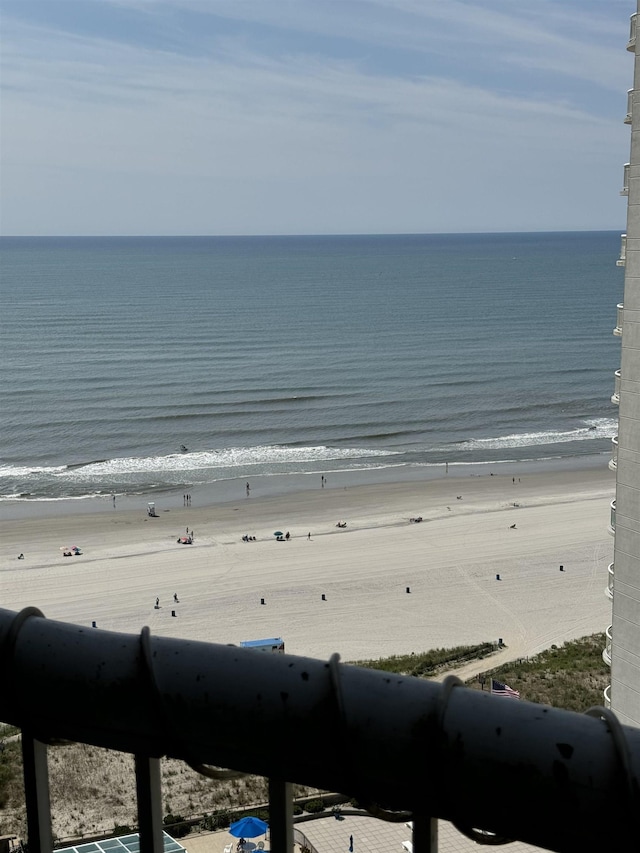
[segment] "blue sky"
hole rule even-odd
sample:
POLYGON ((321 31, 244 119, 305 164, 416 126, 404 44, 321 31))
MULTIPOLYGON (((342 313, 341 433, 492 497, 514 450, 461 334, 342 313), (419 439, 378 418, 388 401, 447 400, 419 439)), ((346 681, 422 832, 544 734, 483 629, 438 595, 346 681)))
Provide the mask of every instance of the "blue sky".
POLYGON ((2 65, 0 226, 4 235, 173 235, 411 233, 625 229, 626 206, 619 193, 630 144, 630 128, 623 124, 627 91, 633 84, 633 56, 625 50, 634 0, 212 0, 0 0, 0 49, 2 65))

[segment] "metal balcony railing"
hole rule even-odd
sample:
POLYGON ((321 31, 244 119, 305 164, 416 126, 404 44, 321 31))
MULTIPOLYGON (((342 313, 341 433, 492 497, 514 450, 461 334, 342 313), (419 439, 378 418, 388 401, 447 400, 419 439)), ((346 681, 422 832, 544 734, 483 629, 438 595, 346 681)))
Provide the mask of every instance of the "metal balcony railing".
POLYGON ((607 666, 611 667, 611 657, 612 635, 612 626, 610 625, 606 630, 606 644, 605 648, 602 653, 603 660, 607 666))
POLYGON ((617 470, 618 456, 618 436, 613 436, 611 442, 612 440, 612 453, 611 458, 608 464, 609 469, 614 471, 617 470))
POLYGON ((630 168, 630 164, 626 163, 624 166, 623 177, 623 187, 620 192, 620 196, 628 196, 629 192, 629 184, 630 168))
POLYGON ((626 264, 626 251, 627 237, 626 233, 621 235, 621 242, 620 255, 616 263, 617 266, 624 267, 626 264))
POLYGON ((637 24, 636 25, 637 17, 637 13, 633 13, 630 18, 630 34, 628 42, 626 48, 629 51, 635 51, 636 38, 637 24))
POLYGON ((610 502, 610 522, 608 530, 611 535, 615 535, 616 523, 616 501, 615 499, 610 502))
POLYGON ((608 567, 608 582, 607 587, 605 590, 605 594, 609 599, 613 600, 614 590, 614 563, 612 562, 608 567))
POLYGON ((611 692, 611 685, 608 685, 603 692, 604 706, 605 708, 610 709, 611 707, 611 700, 610 696, 611 692))
POLYGON ((614 374, 614 392, 611 398, 611 402, 616 405, 619 405, 620 401, 621 379, 621 369, 617 369, 614 374))
POLYGON ((624 726, 604 707, 583 715, 467 689, 451 676, 443 684, 340 664, 337 654, 327 662, 284 654, 270 655, 236 647, 151 636, 146 627, 138 637, 47 620, 34 607, 17 614, 0 608, 0 719, 22 728, 29 853, 51 853, 51 837, 46 742, 63 739, 134 753, 141 853, 163 853, 159 755, 181 759, 210 776, 229 776, 228 768, 269 778, 270 849, 275 853, 290 853, 293 849, 291 782, 346 794, 387 820, 412 821, 414 853, 437 853, 437 818, 447 819, 472 838, 480 837, 477 829, 563 853, 632 849, 637 842, 637 817, 640 805, 640 729, 624 726))
POLYGON ((626 115, 624 121, 625 124, 632 124, 633 97, 634 89, 629 89, 627 92, 627 110, 626 115))
POLYGON ((622 336, 623 324, 624 307, 623 303, 617 303, 616 325, 613 330, 614 336, 622 336))

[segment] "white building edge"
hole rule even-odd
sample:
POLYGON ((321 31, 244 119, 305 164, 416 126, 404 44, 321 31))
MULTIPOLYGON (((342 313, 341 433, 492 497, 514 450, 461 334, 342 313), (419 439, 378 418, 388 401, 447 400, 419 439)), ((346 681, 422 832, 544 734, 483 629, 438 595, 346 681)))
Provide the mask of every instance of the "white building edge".
POLYGON ((634 54, 634 85, 628 93, 626 123, 631 125, 630 162, 624 165, 622 195, 627 196, 627 228, 622 240, 620 257, 617 263, 625 268, 623 303, 617 306, 617 319, 614 334, 621 338, 621 363, 615 375, 612 402, 619 407, 618 435, 613 438, 613 452, 609 465, 616 473, 616 499, 612 501, 610 531, 614 536, 614 561, 609 567, 609 577, 606 593, 612 600, 612 623, 607 629, 603 658, 611 668, 611 682, 605 693, 605 700, 623 724, 640 727, 640 41, 635 37, 640 6, 638 1, 638 11, 631 16, 628 50, 634 54))

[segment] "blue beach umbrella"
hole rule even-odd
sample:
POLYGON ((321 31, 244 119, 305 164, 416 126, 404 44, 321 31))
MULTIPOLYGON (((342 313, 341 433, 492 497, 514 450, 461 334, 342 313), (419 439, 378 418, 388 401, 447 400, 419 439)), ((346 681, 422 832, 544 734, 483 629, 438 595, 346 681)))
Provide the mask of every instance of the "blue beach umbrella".
POLYGON ((254 816, 247 816, 231 824, 229 828, 230 835, 240 838, 252 838, 266 833, 268 826, 266 822, 254 816))

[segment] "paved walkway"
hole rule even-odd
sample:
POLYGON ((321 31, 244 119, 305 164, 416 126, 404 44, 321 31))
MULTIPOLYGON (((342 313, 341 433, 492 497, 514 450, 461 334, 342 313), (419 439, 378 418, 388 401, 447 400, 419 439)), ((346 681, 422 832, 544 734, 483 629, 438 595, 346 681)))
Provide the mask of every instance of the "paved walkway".
MULTIPOLYGON (((391 823, 364 816, 345 816, 341 821, 330 815, 324 818, 295 823, 295 827, 307 837, 319 853, 349 853, 351 836, 353 836, 353 853, 407 853, 412 849, 403 847, 403 842, 410 842, 412 838, 411 828, 404 823, 391 823)), ((189 853, 224 853, 224 847, 234 841, 226 830, 198 835, 191 835, 179 840, 189 853)), ((478 853, 480 846, 460 833, 448 822, 440 821, 438 825, 439 831, 438 853, 478 853)), ((515 842, 502 849, 515 853, 535 853, 539 848, 519 842, 515 842)))

